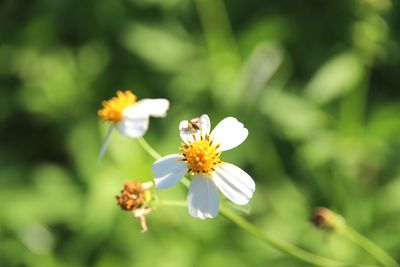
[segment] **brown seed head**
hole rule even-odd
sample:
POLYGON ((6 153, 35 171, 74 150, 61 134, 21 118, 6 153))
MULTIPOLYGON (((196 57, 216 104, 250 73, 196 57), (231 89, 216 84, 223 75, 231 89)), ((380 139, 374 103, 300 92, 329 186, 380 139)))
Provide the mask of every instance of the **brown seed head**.
POLYGON ((125 182, 124 187, 119 196, 116 196, 117 203, 123 210, 130 211, 134 211, 134 210, 146 207, 150 200, 151 196, 147 183, 143 184, 139 182, 125 182))

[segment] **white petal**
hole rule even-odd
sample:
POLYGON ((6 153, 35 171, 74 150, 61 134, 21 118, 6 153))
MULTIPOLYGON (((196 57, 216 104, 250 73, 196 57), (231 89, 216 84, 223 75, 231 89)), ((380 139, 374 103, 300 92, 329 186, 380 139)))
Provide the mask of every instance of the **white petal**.
POLYGON ((98 161, 99 163, 102 158, 108 145, 111 135, 114 129, 114 124, 111 124, 109 128, 107 133, 100 150, 98 157, 98 161))
POLYGON ((211 178, 206 176, 200 175, 194 176, 190 186, 187 198, 189 211, 190 215, 197 218, 204 219, 209 218, 213 218, 217 216, 219 209, 219 200, 218 191, 214 183, 211 178))
POLYGON ((126 117, 132 118, 133 117, 154 116, 155 117, 165 117, 167 111, 169 107, 169 101, 166 99, 142 99, 135 104, 131 106, 124 109, 123 114, 126 117))
POLYGON ((157 160, 152 166, 152 170, 156 176, 154 178, 157 189, 163 189, 174 185, 186 174, 187 170, 187 166, 185 162, 179 161, 183 156, 176 154, 172 154, 157 160))
POLYGON ((190 119, 192 120, 185 120, 180 122, 179 127, 180 135, 182 140, 187 144, 194 141, 193 138, 193 133, 196 137, 196 140, 200 140, 200 135, 206 136, 205 135, 210 133, 210 121, 208 115, 204 114, 200 116, 201 117, 190 119))
POLYGON ((143 136, 146 132, 148 128, 149 122, 149 117, 147 116, 143 116, 145 117, 141 117, 123 118, 117 125, 118 130, 121 134, 128 137, 135 138, 143 136))
POLYGON ((210 132, 211 125, 209 117, 207 114, 204 114, 200 116, 200 127, 202 131, 202 133, 207 134, 211 133, 210 132))
POLYGON ((235 118, 231 117, 227 117, 220 122, 213 130, 210 136, 214 141, 214 145, 220 144, 220 150, 223 151, 231 149, 239 145, 246 139, 248 135, 248 131, 241 122, 240 122, 235 118))
POLYGON ((255 182, 248 174, 238 167, 232 164, 227 163, 223 163, 222 165, 217 166, 215 171, 212 174, 212 178, 214 182, 220 191, 230 200, 234 203, 240 205, 244 205, 248 203, 252 196, 255 189, 255 182))

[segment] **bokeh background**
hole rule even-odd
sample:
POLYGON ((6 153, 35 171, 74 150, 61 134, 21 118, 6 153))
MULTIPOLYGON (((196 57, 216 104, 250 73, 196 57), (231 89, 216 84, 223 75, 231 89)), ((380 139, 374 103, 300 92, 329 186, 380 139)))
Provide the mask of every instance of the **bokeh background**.
MULTIPOLYGON (((166 119, 152 119, 146 138, 162 155, 175 153, 180 143, 177 129, 178 121, 209 113, 213 125, 226 116, 236 116, 250 131, 248 139, 239 147, 223 154, 223 160, 234 163, 252 175, 257 185, 256 194, 242 215, 273 236, 287 240, 313 252, 336 259, 353 262, 374 263, 373 259, 346 239, 316 230, 308 221, 315 206, 326 206, 343 215, 349 224, 370 238, 400 261, 400 90, 400 3, 391 0, 281 1, 163 0, 81 1, 59 0, 2 0, 0 7, 0 266, 163 266, 167 267, 206 266, 272 266, 277 267, 310 266, 269 247, 220 216, 213 220, 203 221, 190 217, 184 207, 161 206, 148 216, 149 232, 141 235, 139 222, 117 207, 114 199, 126 180, 148 180, 152 178, 150 167, 154 160, 143 151, 136 140, 125 138, 115 132, 101 164, 97 164, 97 156, 108 127, 96 115, 102 101, 112 97, 118 89, 130 89, 140 98, 166 97, 172 102, 166 119)), ((182 185, 156 193, 161 200, 186 200, 186 190, 182 185)))

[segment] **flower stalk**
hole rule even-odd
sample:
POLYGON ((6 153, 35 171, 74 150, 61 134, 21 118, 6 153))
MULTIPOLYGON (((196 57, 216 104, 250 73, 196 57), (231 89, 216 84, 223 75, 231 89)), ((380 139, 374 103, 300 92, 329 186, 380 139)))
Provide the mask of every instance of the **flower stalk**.
POLYGON ((314 216, 311 220, 317 228, 329 231, 334 232, 342 236, 351 241, 358 246, 363 249, 372 256, 385 267, 399 267, 398 263, 388 254, 381 248, 376 244, 348 225, 343 217, 328 209, 323 207, 315 208, 314 216))
POLYGON ((137 139, 139 143, 146 152, 156 160, 161 158, 161 155, 156 152, 148 143, 143 137, 139 137, 141 138, 137 138, 137 139))
POLYGON ((399 267, 399 265, 396 261, 395 259, 394 259, 381 248, 376 244, 369 239, 364 236, 363 235, 347 225, 342 231, 338 232, 340 234, 360 247, 370 254, 372 256, 384 266, 387 267, 399 267))
POLYGON ((345 263, 319 256, 309 252, 287 242, 278 239, 271 236, 265 232, 261 230, 249 222, 245 219, 226 207, 222 206, 221 208, 221 212, 224 216, 226 218, 233 222, 244 230, 250 233, 254 236, 259 238, 265 243, 275 248, 284 253, 308 263, 312 264, 316 266, 334 267, 351 266, 361 266, 361 265, 345 263))

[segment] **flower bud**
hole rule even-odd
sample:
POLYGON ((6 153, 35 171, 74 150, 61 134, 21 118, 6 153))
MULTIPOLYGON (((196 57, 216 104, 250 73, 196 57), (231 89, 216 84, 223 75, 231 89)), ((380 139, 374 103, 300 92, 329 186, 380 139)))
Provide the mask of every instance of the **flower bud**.
POLYGON ((324 207, 319 207, 315 209, 313 217, 311 218, 311 222, 318 228, 325 230, 332 231, 340 231, 345 226, 345 222, 343 218, 343 217, 324 207))

